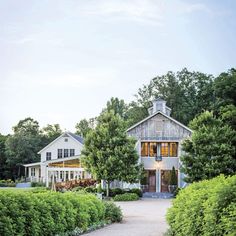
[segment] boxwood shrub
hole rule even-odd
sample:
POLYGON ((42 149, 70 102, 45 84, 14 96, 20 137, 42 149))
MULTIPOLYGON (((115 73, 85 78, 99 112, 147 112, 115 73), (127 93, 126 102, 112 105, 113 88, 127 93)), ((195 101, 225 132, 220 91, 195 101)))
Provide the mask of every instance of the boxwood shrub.
POLYGON ((206 180, 196 183, 194 183, 179 192, 178 196, 173 201, 173 206, 168 211, 167 216, 167 220, 170 226, 170 229, 167 235, 187 235, 191 236, 200 235, 235 235, 236 229, 236 175, 227 178, 222 175, 210 180, 206 180))
POLYGON ((116 206, 113 202, 109 201, 110 202, 104 202, 105 206, 105 217, 106 219, 111 221, 112 222, 118 222, 122 221, 122 213, 121 208, 116 206))
POLYGON ((113 201, 132 201, 139 200, 139 196, 135 193, 123 193, 125 194, 120 194, 116 195, 113 199, 115 200, 113 201))
POLYGON ((48 191, 43 192, 23 191, 2 190, 0 193, 0 236, 19 235, 33 236, 46 235, 54 235, 73 231, 76 228, 84 231, 95 224, 98 224, 106 219, 110 221, 114 219, 112 216, 106 216, 106 207, 104 203, 91 194, 84 195, 70 192, 71 193, 59 193, 48 191))

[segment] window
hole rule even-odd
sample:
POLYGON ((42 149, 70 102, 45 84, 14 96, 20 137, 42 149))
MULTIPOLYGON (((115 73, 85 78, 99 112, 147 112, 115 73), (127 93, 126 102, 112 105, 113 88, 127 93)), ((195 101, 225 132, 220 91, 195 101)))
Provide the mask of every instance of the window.
POLYGON ((177 157, 177 151, 178 147, 177 143, 170 143, 170 157, 177 157))
POLYGON ((161 143, 161 156, 166 157, 168 157, 168 143, 161 143))
POLYGON ((149 155, 151 157, 156 157, 157 155, 157 143, 153 142, 150 142, 149 155))
POLYGON ((70 156, 75 156, 75 149, 70 149, 70 156))
POLYGON ((58 158, 62 158, 62 149, 58 149, 58 158))
POLYGON ((46 152, 46 158, 47 162, 49 160, 51 160, 51 152, 46 152))
POLYGON ((64 149, 64 157, 68 157, 68 149, 64 149))
POLYGON ((63 141, 68 142, 68 138, 64 138, 66 139, 63 141))
POLYGON ((31 168, 31 176, 35 176, 35 168, 31 168))
POLYGON ((142 142, 141 145, 141 156, 148 156, 148 145, 149 147, 148 142, 142 142))

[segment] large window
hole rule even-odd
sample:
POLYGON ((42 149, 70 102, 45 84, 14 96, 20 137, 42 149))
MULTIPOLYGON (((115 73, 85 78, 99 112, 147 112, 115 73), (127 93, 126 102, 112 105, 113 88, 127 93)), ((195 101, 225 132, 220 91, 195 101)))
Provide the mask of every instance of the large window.
POLYGON ((34 178, 35 174, 35 168, 31 168, 31 176, 33 176, 34 178))
POLYGON ((68 157, 68 149, 64 149, 64 157, 68 157))
POLYGON ((46 152, 46 158, 47 162, 49 160, 51 160, 51 152, 46 152))
POLYGON ((177 151, 178 147, 177 143, 170 143, 170 152, 169 153, 170 157, 177 157, 177 151))
POLYGON ((168 157, 168 143, 161 143, 161 156, 164 157, 168 157))
POLYGON ((75 156, 75 149, 70 149, 70 156, 75 156))
POLYGON ((149 145, 148 144, 150 143, 146 142, 142 142, 141 145, 141 156, 148 156, 148 147, 149 145))
POLYGON ((62 149, 58 149, 58 158, 62 158, 62 149))
POLYGON ((150 146, 149 151, 149 156, 152 157, 156 157, 157 155, 157 143, 155 142, 150 142, 149 146, 150 144, 149 148, 150 146))

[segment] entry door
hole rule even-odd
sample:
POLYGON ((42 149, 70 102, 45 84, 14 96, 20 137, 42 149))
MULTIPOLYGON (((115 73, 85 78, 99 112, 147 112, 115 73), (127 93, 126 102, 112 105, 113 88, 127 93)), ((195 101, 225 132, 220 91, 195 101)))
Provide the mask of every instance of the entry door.
POLYGON ((149 192, 156 192, 156 171, 155 170, 151 170, 150 172, 149 170, 149 192))

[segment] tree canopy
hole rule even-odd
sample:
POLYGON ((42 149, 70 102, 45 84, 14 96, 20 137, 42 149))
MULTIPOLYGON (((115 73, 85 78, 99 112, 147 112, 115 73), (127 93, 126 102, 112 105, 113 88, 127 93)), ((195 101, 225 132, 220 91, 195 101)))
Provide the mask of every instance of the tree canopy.
POLYGON ((85 139, 84 148, 82 152, 83 157, 82 162, 85 166, 88 171, 97 179, 101 180, 102 179, 107 182, 107 196, 109 193, 109 182, 116 180, 123 181, 132 183, 138 181, 140 177, 141 171, 141 167, 138 162, 139 157, 135 149, 135 140, 127 136, 125 132, 125 125, 123 120, 117 115, 115 115, 113 111, 109 112, 105 112, 98 118, 98 123, 95 129, 88 133, 85 139))

